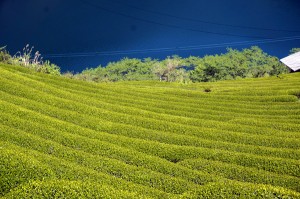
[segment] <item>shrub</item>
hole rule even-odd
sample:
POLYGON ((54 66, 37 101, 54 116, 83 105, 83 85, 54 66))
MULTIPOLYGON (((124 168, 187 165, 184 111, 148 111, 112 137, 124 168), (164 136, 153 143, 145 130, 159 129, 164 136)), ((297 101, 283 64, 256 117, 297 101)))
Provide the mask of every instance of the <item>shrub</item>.
POLYGON ((22 52, 17 52, 12 58, 9 54, 5 49, 5 47, 1 47, 0 50, 0 62, 6 63, 14 65, 20 65, 30 69, 32 69, 38 72, 40 72, 55 75, 60 75, 60 68, 56 65, 51 63, 48 60, 44 62, 43 61, 40 52, 36 51, 33 56, 33 51, 34 47, 30 47, 28 43, 24 48, 22 52))
POLYGON ((281 188, 264 185, 257 185, 248 183, 232 182, 220 182, 218 183, 212 183, 192 192, 184 194, 182 198, 187 198, 191 199, 196 198, 201 198, 205 199, 209 198, 220 199, 234 198, 239 199, 239 198, 246 199, 259 198, 263 199, 286 198, 299 198, 300 194, 296 192, 281 188))
POLYGON ((211 92, 213 90, 209 87, 205 87, 204 90, 204 92, 211 92))
POLYGON ((29 44, 27 44, 23 49, 23 53, 20 51, 16 53, 13 57, 20 65, 30 68, 38 68, 42 63, 42 58, 40 53, 38 52, 40 51, 36 51, 34 55, 32 55, 32 52, 34 48, 33 45, 31 48, 29 44))
POLYGON ((56 75, 60 75, 60 68, 56 65, 47 60, 48 61, 46 61, 36 70, 39 72, 45 73, 48 74, 56 75))
POLYGON ((31 198, 35 199, 42 198, 51 198, 80 199, 91 198, 89 199, 104 198, 102 199, 118 198, 123 199, 128 198, 148 198, 145 196, 139 195, 136 193, 113 188, 109 186, 105 185, 98 184, 90 182, 73 181, 61 180, 54 180, 50 181, 33 181, 29 183, 16 188, 11 192, 5 196, 8 199, 31 198))
POLYGON ((10 62, 12 58, 8 52, 6 50, 6 46, 2 47, 0 47, 0 62, 7 63, 9 63, 10 62))
POLYGON ((299 99, 300 99, 300 90, 290 90, 289 92, 288 90, 288 94, 295 96, 299 99))
POLYGON ((0 196, 4 194, 9 192, 11 189, 16 187, 23 183, 27 182, 31 180, 37 180, 37 179, 41 180, 48 179, 54 177, 54 175, 50 169, 38 161, 33 158, 26 155, 15 150, 14 151, 5 149, 6 148, 1 148, 0 151, 0 196))

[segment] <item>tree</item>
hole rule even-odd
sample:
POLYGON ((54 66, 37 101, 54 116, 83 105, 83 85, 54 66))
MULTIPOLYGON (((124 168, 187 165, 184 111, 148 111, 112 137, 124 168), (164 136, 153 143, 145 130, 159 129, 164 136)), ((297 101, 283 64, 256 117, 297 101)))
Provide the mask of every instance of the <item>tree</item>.
POLYGON ((113 81, 144 80, 152 80, 154 79, 153 68, 155 64, 157 61, 150 58, 147 58, 143 60, 138 59, 134 58, 130 59, 131 58, 123 58, 122 60, 115 62, 111 62, 105 67, 100 66, 96 68, 92 69, 87 69, 85 70, 80 73, 85 75, 84 78, 87 79, 100 82, 101 81, 113 81))
POLYGON ((164 60, 162 61, 154 67, 154 73, 158 76, 159 76, 160 81, 164 80, 170 82, 182 82, 189 78, 188 77, 186 70, 182 67, 184 67, 185 60, 180 57, 176 55, 171 56, 173 57, 168 57, 164 60))
POLYGON ((155 64, 152 70, 153 74, 154 74, 158 77, 160 81, 165 80, 165 77, 167 72, 166 68, 163 64, 158 62, 158 63, 155 64))
POLYGON ((227 49, 227 53, 219 55, 214 55, 206 56, 202 58, 190 57, 188 60, 189 63, 194 65, 195 69, 190 72, 190 76, 191 80, 195 82, 200 81, 205 81, 203 82, 231 79, 250 77, 262 77, 272 75, 276 75, 287 72, 287 70, 277 57, 270 56, 264 52, 258 46, 254 46, 250 48, 240 51, 229 48, 227 49))
POLYGON ((10 62, 11 58, 12 58, 8 52, 7 53, 6 46, 2 46, 4 47, 0 47, 0 62, 2 62, 6 63, 10 62))
POLYGON ((290 54, 293 54, 297 52, 300 52, 300 48, 293 48, 290 50, 290 54))
POLYGON ((172 82, 183 82, 190 79, 194 82, 204 81, 205 82, 223 80, 251 77, 260 77, 272 75, 277 75, 281 73, 287 72, 287 70, 279 60, 278 58, 267 54, 257 46, 253 46, 253 47, 239 51, 234 49, 228 48, 226 54, 214 55, 207 55, 202 58, 193 56, 184 59, 176 55, 171 56, 161 61, 149 58, 141 60, 139 59, 125 58, 119 61, 110 63, 105 67, 100 66, 94 69, 86 69, 80 74, 74 76, 90 81, 117 81, 140 80, 156 80, 172 82))

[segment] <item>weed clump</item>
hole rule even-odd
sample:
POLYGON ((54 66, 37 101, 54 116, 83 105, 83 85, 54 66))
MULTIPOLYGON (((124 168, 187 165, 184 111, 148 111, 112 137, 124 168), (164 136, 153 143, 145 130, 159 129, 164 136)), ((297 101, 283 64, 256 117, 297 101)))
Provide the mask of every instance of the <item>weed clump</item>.
POLYGON ((205 87, 204 90, 204 92, 208 93, 212 91, 213 90, 209 87, 205 87))
POLYGON ((2 47, 0 47, 0 62, 7 64, 23 66, 27 68, 32 69, 38 72, 55 75, 60 75, 60 68, 56 65, 47 60, 43 62, 43 58, 41 55, 39 51, 33 52, 34 47, 32 47, 28 44, 24 47, 22 52, 20 51, 18 52, 13 56, 12 57, 6 49, 6 46, 2 47))

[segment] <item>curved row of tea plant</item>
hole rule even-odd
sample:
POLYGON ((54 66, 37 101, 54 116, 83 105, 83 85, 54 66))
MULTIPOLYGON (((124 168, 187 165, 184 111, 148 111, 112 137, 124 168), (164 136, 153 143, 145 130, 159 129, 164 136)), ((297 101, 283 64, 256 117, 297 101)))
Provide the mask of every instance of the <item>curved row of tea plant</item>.
POLYGON ((0 148, 1 162, 0 197, 13 198, 27 197, 110 198, 227 198, 241 197, 250 198, 269 198, 276 197, 299 198, 300 186, 300 106, 298 95, 300 84, 300 74, 289 74, 278 77, 197 84, 181 84, 161 82, 125 82, 98 84, 46 75, 15 66, 0 64, 0 148), (204 92, 205 88, 210 88, 211 92, 204 92))
MULTIPOLYGON (((236 157, 238 162, 240 162, 240 164, 252 166, 257 166, 264 169, 285 174, 298 175, 300 167, 298 166, 299 162, 291 160, 275 158, 268 157, 266 161, 266 157, 261 157, 250 155, 236 153, 228 156, 232 157, 236 157), (295 165, 293 170, 287 168, 285 164, 295 165), (256 165, 256 161, 260 161, 260 164, 256 165), (241 160, 244 159, 244 161, 241 160)), ((30 102, 26 99, 22 99, 23 101, 24 107, 29 107, 37 111, 43 109, 47 108, 46 110, 50 116, 62 119, 69 118, 65 121, 71 121, 71 118, 77 124, 90 128, 94 130, 103 130, 103 126, 107 126, 106 129, 108 129, 110 125, 118 125, 114 123, 107 124, 107 122, 96 119, 89 116, 85 116, 84 119, 78 115, 73 111, 68 111, 55 108, 44 104, 34 103, 29 106, 30 102)), ((165 157, 167 159, 171 160, 176 159, 174 160, 179 160, 183 158, 187 158, 194 157, 193 153, 194 154, 202 155, 212 158, 222 158, 226 161, 230 161, 223 157, 227 157, 227 152, 220 151, 216 156, 211 157, 210 153, 206 152, 208 150, 201 149, 200 151, 196 149, 192 149, 185 153, 184 154, 180 148, 180 152, 181 150, 179 158, 177 153, 172 153, 171 158, 165 157), (199 152, 204 150, 205 152, 199 152), (187 156, 183 154, 189 155, 187 156)), ((19 98, 15 97, 15 102, 19 98)), ((2 97, 6 95, 3 93, 2 97)), ((294 141, 297 143, 297 140, 294 141)))
MULTIPOLYGON (((45 93, 40 94, 45 97, 43 99, 39 94, 40 92, 36 90, 32 90, 31 88, 25 88, 20 84, 15 86, 16 89, 21 87, 23 91, 24 90, 23 94, 17 94, 27 98, 32 98, 37 101, 43 100, 42 103, 46 103, 51 105, 55 104, 60 108, 75 111, 81 110, 83 114, 88 114, 92 116, 96 116, 110 120, 110 121, 128 124, 139 125, 142 127, 155 130, 166 130, 172 128, 173 132, 183 134, 181 133, 194 136, 199 133, 200 128, 194 127, 196 125, 190 126, 179 124, 175 121, 169 122, 165 120, 162 122, 157 119, 141 117, 122 113, 122 114, 110 111, 110 110, 92 106, 88 106, 83 104, 68 100, 63 100, 60 98, 54 97, 45 93)), ((272 147, 281 147, 279 142, 284 141, 284 147, 288 147, 295 148, 299 147, 298 143, 294 139, 289 141, 289 139, 287 138, 283 140, 278 137, 278 143, 276 142, 276 138, 271 137, 269 138, 265 136, 263 141, 260 140, 261 136, 257 139, 253 136, 247 135, 253 139, 252 143, 249 139, 242 144, 258 144, 262 141, 261 146, 270 146, 265 143, 270 143, 268 139, 272 139, 272 147), (286 144, 290 142, 292 144, 286 144)), ((213 122, 218 124, 213 128, 204 128, 205 131, 215 131, 215 135, 206 135, 211 139, 220 139, 228 141, 235 142, 235 137, 240 135, 240 133, 228 133, 225 138, 223 137, 215 137, 221 133, 216 132, 218 125, 221 130, 224 125, 213 122), (229 134, 233 134, 230 138, 229 134)), ((10 92, 11 94, 15 94, 13 89, 15 82, 10 82, 6 83, 5 80, 2 81, 8 86, 3 85, 3 89, 6 89, 6 92, 10 92)), ((198 120, 198 122, 207 123, 213 123, 212 121, 208 121, 198 120)), ((246 138, 248 137, 243 133, 240 137, 242 136, 246 138)), ((177 117, 177 121, 181 120, 177 117)), ((241 137, 238 141, 242 141, 241 137)), ((297 126, 292 129, 293 131, 297 126)), ((205 134, 206 132, 201 133, 205 134)))

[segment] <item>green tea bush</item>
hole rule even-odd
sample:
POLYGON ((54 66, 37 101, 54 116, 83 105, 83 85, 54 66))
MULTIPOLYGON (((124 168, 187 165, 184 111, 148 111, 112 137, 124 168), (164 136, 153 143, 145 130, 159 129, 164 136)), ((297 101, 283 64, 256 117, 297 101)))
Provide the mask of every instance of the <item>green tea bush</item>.
MULTIPOLYGON (((173 165, 167 162, 154 157, 144 155, 131 150, 123 149, 119 147, 101 142, 93 142, 87 139, 80 141, 82 142, 80 146, 75 144, 77 140, 84 139, 84 137, 75 137, 79 139, 71 140, 66 137, 56 138, 56 141, 60 142, 62 145, 32 136, 21 131, 15 129, 15 136, 5 132, 1 137, 2 140, 6 140, 17 144, 24 147, 40 151, 44 153, 60 157, 70 161, 74 161, 87 167, 106 173, 141 184, 147 184, 157 188, 165 190, 166 192, 181 191, 181 189, 186 189, 192 186, 191 184, 182 180, 182 179, 186 179, 193 183, 202 184, 209 182, 215 181, 214 177, 203 173, 193 172, 193 171, 180 166, 173 165), (138 166, 139 170, 134 166, 127 165, 122 162, 115 160, 111 158, 117 158, 124 161, 124 160, 129 164, 138 166), (63 146, 68 146, 74 148, 74 149, 63 148, 63 146), (82 151, 76 153, 76 149, 81 148, 82 151), (179 188, 181 183, 186 185, 180 188, 179 188), (98 155, 106 156, 110 158, 105 158, 98 155), (173 175, 178 179, 172 179, 173 175), (174 186, 178 186, 178 188, 174 190, 174 186), (43 145, 39 144, 41 142, 45 143, 43 145), (143 167, 150 168, 145 170, 143 167), (96 146, 102 145, 100 148, 96 146), (143 175, 147 172, 147 176, 143 175), (161 173, 165 173, 164 177, 161 173), (105 152, 110 154, 104 154, 105 152)), ((1 129, 9 132, 13 130, 11 128, 3 126, 1 129)))
POLYGON ((203 198, 225 199, 229 198, 244 199, 260 198, 263 199, 286 198, 292 199, 300 198, 300 193, 281 188, 264 185, 259 185, 261 184, 256 185, 248 183, 232 182, 220 183, 214 183, 204 186, 200 189, 193 192, 188 193, 184 194, 182 198, 187 198, 191 199, 196 198, 203 198))
POLYGON ((226 163, 219 161, 214 161, 203 159, 187 159, 179 163, 179 164, 192 169, 203 171, 220 176, 233 180, 236 180, 244 182, 249 182, 263 184, 267 184, 275 186, 279 186, 294 190, 298 192, 300 191, 300 178, 284 175, 280 175, 270 172, 263 171, 258 169, 241 166, 234 164, 226 163))
POLYGON ((289 89, 288 94, 295 96, 299 99, 300 99, 300 90, 290 90, 289 89))
MULTIPOLYGON (((101 98, 109 96, 109 92, 115 96, 117 95, 117 97, 121 93, 127 92, 131 90, 120 88, 118 91, 114 92, 111 87, 112 84, 106 84, 105 86, 97 85, 93 85, 93 87, 97 86, 100 90, 94 89, 91 90, 91 86, 90 84, 88 88, 84 83, 81 84, 76 83, 78 82, 72 82, 72 84, 66 79, 60 79, 59 81, 53 80, 50 81, 51 85, 57 84, 62 86, 64 86, 59 88, 65 88, 69 86, 73 89, 69 91, 73 92, 77 92, 82 86, 82 84, 84 84, 84 95, 91 95, 91 92, 85 92, 89 90, 95 93, 97 93, 102 94, 101 98)), ((137 103, 141 103, 145 100, 150 100, 144 97, 145 98, 141 97, 145 95, 153 98, 153 94, 146 93, 144 92, 140 94, 140 89, 139 92, 131 92, 130 95, 123 96, 119 98, 114 97, 114 98, 110 98, 111 101, 113 99, 113 101, 122 99, 125 100, 137 98, 137 94, 140 98, 144 99, 139 101, 135 100, 131 105, 135 105, 137 103), (134 95, 134 97, 131 96, 134 95)), ((194 110, 198 106, 194 106, 200 102, 196 102, 202 99, 197 99, 197 101, 193 101, 193 103, 186 103, 187 99, 181 98, 180 101, 176 100, 177 106, 173 106, 173 108, 177 108, 181 100, 181 105, 185 105, 192 106, 194 110)), ((250 106, 244 103, 240 104, 237 104, 237 101, 234 101, 234 107, 229 107, 235 109, 235 114, 237 110, 239 112, 243 111, 242 107, 248 106, 250 106)), ((47 83, 51 77, 45 78, 39 78, 37 75, 29 77, 38 78, 39 81, 45 81, 46 79, 47 83)), ((224 104, 225 106, 224 101, 217 100, 219 102, 214 104, 214 107, 219 107, 217 106, 224 104)), ((214 100, 213 96, 210 100, 200 101, 203 106, 203 103, 209 103, 214 100)), ((257 113, 261 116, 262 112, 263 111, 258 109, 252 111, 254 113, 252 114, 257 113)), ((293 104, 285 104, 285 106, 280 106, 286 108, 292 105, 293 104)), ((266 111, 263 112, 265 114, 266 114, 270 112, 270 110, 266 111)), ((174 99, 173 97, 172 102, 168 102, 168 105, 170 103, 174 103, 174 99)), ((250 108, 252 108, 254 104, 251 101, 251 105, 250 108)), ((165 101, 159 100, 161 104, 165 101)), ((193 114, 190 114, 190 117, 193 117, 193 114)), ((167 106, 167 104, 164 104, 164 106, 167 106)), ((291 112, 294 109, 290 109, 291 112)), ((270 116, 274 114, 269 114, 270 116)), ((162 97, 164 96, 160 96, 160 98, 162 97)), ((151 99, 152 101, 155 99, 151 99)), ((229 105, 231 104, 227 104, 225 105, 229 105)), ((146 102, 149 103, 150 101, 146 102)), ((224 112, 224 110, 221 111, 224 112)), ((10 69, 12 68, 7 68, 10 69)))
MULTIPOLYGON (((268 171, 273 171, 277 173, 286 174, 297 175, 299 167, 299 163, 295 160, 275 158, 258 156, 242 153, 232 153, 220 150, 212 150, 188 147, 186 148, 152 143, 149 145, 145 142, 141 142, 141 144, 135 143, 134 142, 130 145, 134 148, 132 149, 138 150, 167 159, 171 161, 194 157, 200 157, 213 160, 218 160, 226 162, 240 164, 246 166, 254 167, 267 170, 268 171)), ((108 146, 102 149, 98 149, 100 154, 106 153, 110 158, 114 153, 114 157, 123 160, 129 161, 134 164, 141 165, 137 162, 131 162, 133 160, 123 159, 133 152, 126 153, 123 148, 115 151, 116 147, 112 148, 108 146)), ((96 146, 100 146, 104 147, 103 142, 93 141, 93 144, 95 147, 91 148, 91 141, 86 140, 86 146, 81 145, 80 148, 86 150, 90 152, 96 152, 96 146)), ((76 143, 76 139, 66 136, 68 137, 62 137, 63 144, 69 146, 67 139, 71 143, 76 143)), ((33 131, 36 127, 30 125, 30 123, 27 123, 29 131, 33 131)), ((14 126, 19 125, 18 124, 22 126, 22 121, 19 120, 13 123, 14 126)), ((53 139, 59 139, 56 131, 52 131, 56 133, 52 135, 53 139)), ((78 137, 78 141, 80 138, 82 145, 85 138, 83 137, 78 137)), ((51 131, 47 131, 45 136, 50 136, 51 131)), ((9 121, 14 121, 14 119, 10 117, 9 121)), ((162 168, 164 164, 160 164, 160 168, 162 168)), ((62 132, 58 135, 62 135, 65 133, 62 132)), ((157 164, 152 161, 151 160, 152 164, 157 164)), ((135 157, 132 153, 132 158, 135 157)), ((119 143, 121 140, 119 136, 119 138, 119 143)), ((41 132, 38 129, 37 132, 41 132)), ((129 146, 129 143, 126 145, 129 146)))
POLYGON ((41 169, 51 173, 43 179, 37 174, 23 172, 25 177, 19 181, 6 187, 5 196, 26 197, 41 197, 32 192, 33 185, 42 194, 50 194, 48 190, 57 190, 58 197, 90 197, 97 197, 99 192, 98 187, 108 190, 103 196, 112 197, 111 192, 115 191, 129 197, 172 198, 223 197, 227 198, 244 197, 270 197, 273 192, 275 197, 297 198, 299 190, 300 156, 300 141, 299 126, 300 112, 299 101, 293 93, 299 90, 299 74, 283 75, 279 77, 230 81, 202 84, 190 84, 186 85, 162 82, 125 82, 97 84, 34 72, 23 67, 0 64, 0 146, 11 154, 12 160, 8 159, 5 164, 7 168, 15 161, 26 165, 22 171, 31 171, 26 161, 33 161, 41 169), (204 87, 214 88, 212 93, 202 92, 204 87), (221 192, 217 192, 219 186, 221 192))
MULTIPOLYGON (((221 123, 206 121, 203 125, 211 124, 210 128, 203 127, 203 131, 195 126, 189 126, 185 125, 177 124, 173 122, 162 121, 135 116, 127 115, 116 113, 110 111, 92 107, 75 102, 72 103, 68 100, 64 100, 50 96, 46 98, 40 98, 37 94, 39 93, 29 88, 24 88, 24 91, 28 89, 28 92, 24 92, 23 94, 19 92, 18 95, 24 96, 24 95, 28 98, 32 98, 37 101, 41 101, 42 100, 50 105, 58 107, 62 109, 67 109, 73 111, 81 111, 85 114, 88 114, 90 118, 87 122, 85 122, 86 125, 92 121, 96 121, 95 116, 102 119, 109 120, 116 123, 123 123, 136 126, 138 125, 145 128, 150 129, 162 131, 173 131, 174 133, 181 134, 183 133, 187 135, 200 137, 204 137, 208 139, 219 140, 237 143, 245 144, 249 144, 273 147, 295 148, 299 147, 299 142, 292 139, 287 138, 283 140, 280 138, 269 137, 265 136, 263 140, 260 136, 247 135, 243 133, 236 132, 238 133, 229 132, 225 135, 221 132, 215 129, 225 127, 232 129, 237 126, 226 123, 221 123), (213 131, 215 133, 209 133, 209 131, 213 131), (282 145, 284 140, 284 146, 282 145)), ((12 85, 15 83, 11 83, 11 86, 8 86, 7 91, 13 94, 14 91, 12 85)), ((43 96, 47 96, 47 94, 40 94, 43 96)), ((53 109, 46 112, 53 112, 53 109)), ((74 115, 73 120, 77 116, 73 114, 74 115)), ((79 122, 83 122, 81 118, 79 122)), ((17 86, 22 87, 22 84, 17 86)), ((60 113, 64 114, 61 110, 60 113)), ((39 111, 43 111, 40 108, 39 111)), ((69 117, 63 117, 66 119, 69 117)))
POLYGON ((50 181, 33 181, 29 183, 20 186, 12 190, 9 194, 5 195, 5 198, 10 199, 33 198, 31 199, 46 198, 50 198, 57 199, 55 198, 66 199, 83 199, 87 198, 92 199, 101 198, 105 199, 116 198, 124 199, 139 198, 150 198, 133 192, 129 192, 125 190, 116 189, 106 185, 102 185, 97 183, 76 181, 56 180, 52 180, 50 181))
POLYGON ((25 154, 21 153, 17 150, 11 150, 4 148, 6 147, 1 147, 0 150, 0 196, 3 195, 23 183, 25 183, 31 180, 41 180, 50 179, 54 177, 53 172, 48 167, 44 165, 40 162, 33 158, 25 154))
POLYGON ((179 178, 175 178, 145 169, 132 166, 126 164, 116 160, 108 158, 104 158, 100 156, 92 155, 88 153, 81 152, 64 147, 53 142, 48 141, 43 139, 36 138, 35 136, 26 135, 16 131, 16 135, 18 135, 18 138, 12 135, 6 134, 6 137, 2 136, 0 137, 4 140, 11 141, 15 140, 15 142, 24 147, 36 150, 45 153, 47 153, 60 158, 63 158, 69 161, 74 161, 81 165, 95 170, 101 172, 139 184, 145 185, 170 193, 176 193, 174 194, 182 193, 187 190, 190 190, 194 185, 183 180, 179 178), (17 142, 18 139, 21 140, 17 142))
MULTIPOLYGON (((294 175, 298 172, 297 169, 299 169, 298 165, 295 161, 289 160, 287 163, 287 161, 283 159, 273 158, 267 158, 270 159, 272 163, 269 163, 269 159, 267 162, 264 157, 256 157, 252 155, 249 155, 245 156, 244 154, 240 154, 235 156, 233 156, 238 158, 234 161, 242 161, 238 164, 253 166, 268 170, 268 171, 272 171, 282 173, 286 173, 286 172, 292 175, 294 175), (284 166, 287 164, 290 165, 296 165, 292 167, 296 168, 291 170, 290 171, 289 167, 284 166), (262 163, 258 165, 256 165, 255 161, 258 161, 262 163), (253 161, 247 161, 247 158, 249 158, 253 161)), ((211 158, 215 160, 220 160, 220 158, 225 160, 226 161, 230 161, 231 158, 227 159, 222 157, 232 157, 229 153, 224 152, 220 151, 213 156, 209 153, 205 152, 207 150, 199 150, 195 153, 196 152, 193 148, 186 154, 190 155, 187 157, 182 155, 178 156, 177 154, 182 154, 180 153, 167 153, 172 155, 171 156, 171 157, 166 154, 163 153, 163 157, 171 161, 180 159, 191 158, 191 151, 195 151, 192 154, 197 154, 201 156, 202 157, 211 158)), ((83 124, 84 121, 85 128, 86 127, 95 128, 92 126, 99 126, 99 123, 98 123, 91 118, 90 119, 85 121, 80 118, 75 114, 71 114, 70 111, 67 115, 65 112, 56 110, 55 113, 54 110, 55 110, 52 106, 52 109, 48 109, 47 112, 52 112, 57 116, 61 117, 61 116, 65 115, 64 118, 68 118, 72 120, 76 119, 76 124, 83 124), (57 111, 60 112, 60 114, 57 114, 57 111), (85 125, 90 124, 87 126, 85 125)), ((40 109, 39 109, 37 104, 31 107, 37 110, 42 110, 40 109)), ((296 139, 293 143, 297 143, 296 139)), ((180 148, 175 150, 180 150, 181 152, 180 148)), ((103 125, 106 124, 102 122, 103 125)), ((30 103, 25 103, 28 104, 30 103)), ((45 105, 44 108, 46 107, 45 105)))
POLYGON ((45 164, 52 170, 57 178, 58 179, 76 181, 90 182, 94 182, 100 185, 105 185, 110 186, 116 189, 127 190, 131 192, 136 192, 140 195, 145 195, 149 197, 160 198, 169 198, 173 195, 158 190, 153 188, 144 186, 120 179, 113 176, 102 173, 86 167, 85 166, 81 166, 76 163, 64 160, 65 159, 55 157, 49 154, 41 153, 37 151, 24 148, 8 142, 4 142, 0 141, 0 145, 4 146, 10 150, 16 150, 21 151, 36 159, 45 164))

